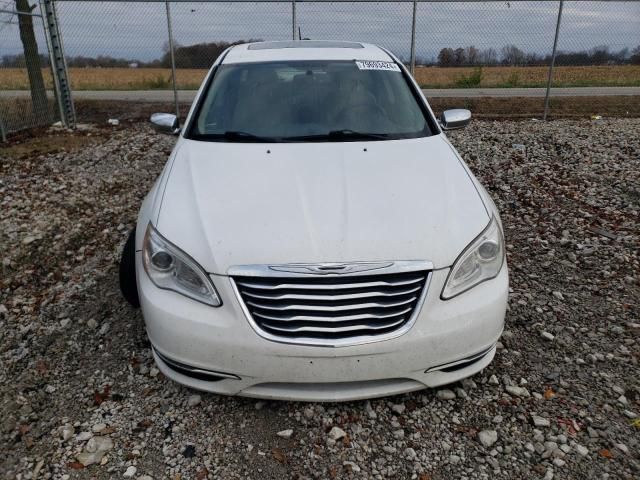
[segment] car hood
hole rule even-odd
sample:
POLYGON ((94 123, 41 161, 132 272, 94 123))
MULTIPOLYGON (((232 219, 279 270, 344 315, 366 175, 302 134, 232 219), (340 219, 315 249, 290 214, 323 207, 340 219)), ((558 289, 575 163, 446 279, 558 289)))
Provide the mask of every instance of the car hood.
POLYGON ((437 268, 450 266, 464 248, 488 224, 489 216, 468 172, 442 135, 417 139, 371 142, 316 143, 285 143, 269 144, 205 142, 180 139, 157 218, 157 227, 161 234, 188 253, 209 273, 226 274, 229 267, 238 265, 406 260, 428 260, 437 268))

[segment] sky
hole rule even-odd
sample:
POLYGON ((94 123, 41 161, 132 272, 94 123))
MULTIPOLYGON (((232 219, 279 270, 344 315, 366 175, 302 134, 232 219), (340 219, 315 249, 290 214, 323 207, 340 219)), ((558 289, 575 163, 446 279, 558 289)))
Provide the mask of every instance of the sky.
MULTIPOLYGON (((417 56, 429 59, 435 57, 441 48, 474 45, 479 48, 493 47, 498 50, 506 44, 514 44, 524 51, 545 54, 551 52, 559 1, 496 2, 442 2, 418 4, 416 43, 417 56)), ((59 0, 57 6, 66 55, 91 56, 104 55, 147 61, 160 57, 168 41, 164 2, 135 3, 59 0)), ((297 7, 297 21, 303 36, 313 39, 334 39, 372 42, 386 47, 406 59, 409 55, 411 33, 412 3, 382 3, 298 2, 297 7)), ((231 41, 250 38, 268 40, 291 39, 291 3, 172 2, 171 8, 175 42, 184 45, 221 40, 231 41)), ((587 50, 598 45, 608 45, 612 51, 640 45, 640 1, 617 2, 595 1, 566 1, 564 8, 559 43, 559 50, 587 50)), ((21 53, 21 48, 15 16, 0 12, 0 56, 21 53)), ((39 48, 45 54, 46 48, 40 21, 36 18, 39 48)), ((13 7, 11 0, 0 0, 0 9, 13 7)))

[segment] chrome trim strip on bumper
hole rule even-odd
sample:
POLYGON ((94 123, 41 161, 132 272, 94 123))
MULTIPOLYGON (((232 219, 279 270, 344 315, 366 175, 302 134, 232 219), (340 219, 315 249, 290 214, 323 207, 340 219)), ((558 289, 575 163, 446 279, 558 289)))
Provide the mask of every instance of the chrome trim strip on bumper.
POLYGON ((184 364, 169 358, 159 352, 156 348, 152 346, 153 351, 168 367, 177 372, 190 377, 206 381, 218 381, 226 379, 230 379, 241 380, 237 375, 203 369, 184 364))
POLYGON ((465 368, 478 361, 491 352, 496 346, 496 344, 492 344, 491 346, 484 350, 480 352, 470 356, 451 362, 443 364, 428 369, 423 373, 429 373, 435 371, 442 371, 449 372, 465 368))

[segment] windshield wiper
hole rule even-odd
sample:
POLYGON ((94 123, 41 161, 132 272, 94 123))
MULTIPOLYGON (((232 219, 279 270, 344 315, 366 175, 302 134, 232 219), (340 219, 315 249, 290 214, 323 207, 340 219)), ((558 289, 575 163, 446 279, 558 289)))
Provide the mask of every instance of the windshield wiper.
POLYGON ((264 137, 241 131, 227 131, 221 134, 217 133, 213 134, 204 134, 194 135, 194 139, 215 141, 220 140, 226 140, 234 142, 255 143, 272 143, 282 141, 281 139, 274 137, 264 137))
POLYGON ((386 140, 390 138, 389 134, 361 132, 348 129, 343 129, 341 130, 335 130, 331 131, 326 134, 320 134, 300 136, 290 137, 285 137, 286 140, 293 141, 331 141, 335 140, 339 141, 342 140, 346 141, 369 140, 386 140))
POLYGON ((360 132, 348 129, 343 129, 341 130, 335 130, 329 132, 329 137, 334 138, 375 139, 389 139, 389 134, 374 133, 364 132, 360 132))
POLYGON ((272 137, 264 137, 241 131, 226 131, 224 134, 224 138, 231 140, 251 142, 275 142, 279 139, 272 137))

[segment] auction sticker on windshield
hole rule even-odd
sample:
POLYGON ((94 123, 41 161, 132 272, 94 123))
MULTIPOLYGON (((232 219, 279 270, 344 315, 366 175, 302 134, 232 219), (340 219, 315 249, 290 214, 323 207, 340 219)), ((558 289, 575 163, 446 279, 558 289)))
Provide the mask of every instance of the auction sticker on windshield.
POLYGON ((370 61, 360 60, 355 62, 359 70, 383 70, 399 72, 401 71, 399 67, 396 63, 392 62, 378 61, 370 61))

